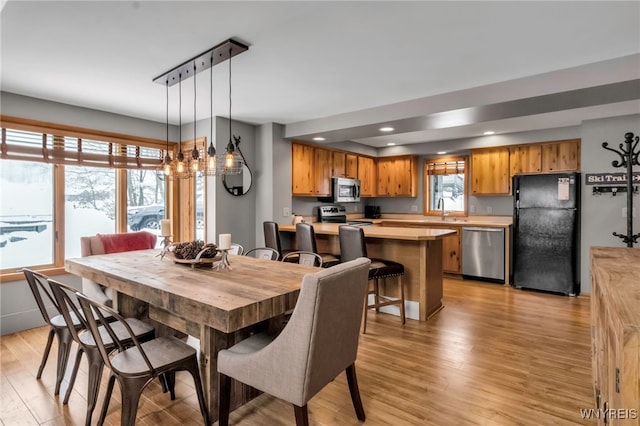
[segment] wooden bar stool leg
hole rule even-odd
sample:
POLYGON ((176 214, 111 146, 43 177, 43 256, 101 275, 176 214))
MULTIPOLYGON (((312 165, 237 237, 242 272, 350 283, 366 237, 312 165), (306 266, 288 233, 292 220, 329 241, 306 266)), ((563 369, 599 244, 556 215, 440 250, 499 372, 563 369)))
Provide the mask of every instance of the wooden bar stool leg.
POLYGON ((401 302, 400 307, 401 317, 401 321, 404 326, 405 322, 405 304, 404 285, 402 275, 398 275, 398 281, 400 288, 400 296, 401 294, 400 300, 401 302))

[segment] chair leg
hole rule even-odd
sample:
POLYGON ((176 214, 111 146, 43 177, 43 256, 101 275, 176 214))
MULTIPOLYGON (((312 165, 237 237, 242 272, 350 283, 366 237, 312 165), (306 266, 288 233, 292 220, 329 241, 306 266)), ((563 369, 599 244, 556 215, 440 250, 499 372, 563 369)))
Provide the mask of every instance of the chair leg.
MULTIPOLYGON (((375 305, 378 305, 380 303, 379 288, 379 281, 376 277, 376 279, 374 279, 374 301, 375 305)), ((376 312, 379 313, 379 306, 376 306, 376 312)))
POLYGON ((363 334, 366 334, 367 323, 368 303, 369 293, 367 292, 366 296, 365 294, 365 299, 363 317, 363 334))
POLYGON ((81 361, 84 350, 82 346, 78 346, 78 350, 77 350, 75 359, 71 375, 69 381, 66 393, 63 400, 63 404, 68 404, 69 399, 73 388, 79 367, 80 361, 81 361))
POLYGON ((305 403, 305 405, 301 407, 294 405, 294 409, 296 421, 296 425, 299 426, 307 426, 309 425, 308 414, 307 406, 305 403))
POLYGON ((361 421, 365 421, 366 417, 360 396, 359 389, 356 375, 355 366, 356 365, 352 364, 345 370, 347 378, 352 401, 357 417, 361 421))
POLYGON ((134 426, 135 424, 139 400, 144 388, 149 382, 148 378, 145 377, 141 378, 124 378, 120 377, 119 381, 121 385, 122 402, 121 417, 121 426, 134 426))
POLYGON ((231 378, 219 372, 218 377, 219 388, 218 411, 218 426, 228 426, 229 422, 230 402, 231 382, 231 378))
POLYGON ((48 334, 47 342, 44 351, 40 366, 39 367, 38 372, 36 378, 40 380, 42 373, 47 361, 52 344, 55 333, 55 330, 51 327, 48 334))
MULTIPOLYGON (((204 420, 205 426, 209 426, 210 420, 208 410, 207 403, 205 399, 203 388, 196 356, 194 356, 191 365, 187 368, 193 378, 200 407, 200 410, 204 420)), ((227 415, 228 418, 228 412, 227 415)))
POLYGON ((98 421, 98 425, 103 425, 105 420, 109 405, 112 393, 116 378, 112 373, 109 378, 105 395, 101 412, 100 417, 98 421))
POLYGON ((398 275, 398 283, 400 287, 400 292, 401 298, 400 296, 401 305, 400 303, 401 321, 404 326, 406 317, 405 316, 405 300, 403 279, 402 275, 398 275))
POLYGON ((170 396, 171 400, 175 400, 175 372, 168 372, 159 376, 159 378, 162 388, 163 393, 170 392, 170 396))
POLYGON ((86 426, 90 426, 93 412, 97 404, 97 400, 102 374, 104 367, 104 363, 97 348, 87 351, 88 371, 88 381, 87 404, 87 409, 85 421, 86 426))
POLYGON ((70 331, 65 328, 56 328, 56 334, 58 338, 58 349, 57 372, 56 383, 54 391, 54 395, 59 395, 60 388, 65 372, 69 354, 71 349, 72 337, 70 331))

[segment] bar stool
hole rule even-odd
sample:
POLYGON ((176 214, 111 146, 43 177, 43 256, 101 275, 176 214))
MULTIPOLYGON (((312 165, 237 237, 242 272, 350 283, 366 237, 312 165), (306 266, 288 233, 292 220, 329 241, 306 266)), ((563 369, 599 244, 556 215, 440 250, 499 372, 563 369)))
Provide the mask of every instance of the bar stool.
MULTIPOLYGON (((402 324, 405 324, 404 286, 402 280, 404 273, 404 267, 402 264, 388 260, 371 258, 371 261, 368 278, 374 281, 373 289, 368 291, 365 310, 363 329, 363 334, 366 333, 366 329, 367 319, 366 310, 371 309, 378 311, 380 307, 391 305, 400 305, 400 315, 402 324), (379 279, 384 279, 397 276, 400 293, 400 299, 395 299, 380 295, 379 290, 379 279), (368 303, 368 294, 374 294, 374 303, 368 303)), ((367 254, 364 236, 364 232, 361 227, 347 226, 339 226, 339 237, 341 256, 341 261, 346 262, 361 257, 368 257, 367 254)))
MULTIPOLYGON (((271 221, 264 221, 263 226, 265 246, 277 250, 280 255, 280 258, 282 258, 287 254, 294 250, 283 250, 280 237, 278 223, 271 221)), ((287 261, 295 261, 290 259, 287 261)))
POLYGON ((296 242, 298 250, 319 254, 322 258, 322 267, 326 268, 337 265, 340 261, 340 258, 330 253, 318 253, 315 234, 313 226, 307 223, 298 223, 296 226, 296 242))

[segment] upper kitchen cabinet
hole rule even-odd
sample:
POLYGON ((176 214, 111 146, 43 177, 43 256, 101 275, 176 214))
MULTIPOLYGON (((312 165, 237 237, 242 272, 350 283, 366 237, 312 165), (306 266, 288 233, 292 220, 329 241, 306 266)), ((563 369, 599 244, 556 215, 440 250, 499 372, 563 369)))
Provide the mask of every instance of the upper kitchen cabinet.
POLYGON ((371 197, 376 196, 376 188, 377 184, 376 175, 376 163, 373 157, 358 156, 357 178, 361 181, 360 193, 361 197, 371 197))
POLYGON ((332 152, 329 150, 304 144, 292 143, 292 195, 297 196, 331 196, 332 152))
POLYGON ((476 149, 471 151, 471 193, 474 195, 510 195, 510 178, 509 147, 499 147, 497 148, 476 149))
POLYGON ((580 171, 580 139, 574 140, 567 140, 554 142, 542 143, 541 170, 546 173, 553 172, 557 172, 580 171))
POLYGON ((518 174, 541 173, 541 154, 542 150, 540 144, 526 144, 524 145, 509 146, 510 156, 509 154, 510 172, 511 176, 518 174))
POLYGON ((357 155, 345 152, 337 151, 332 151, 332 159, 333 169, 332 176, 340 177, 353 178, 357 178, 357 165, 358 167, 357 155))
POLYGON ((396 156, 394 157, 383 157, 377 159, 377 196, 400 197, 416 197, 418 192, 418 156, 396 156))

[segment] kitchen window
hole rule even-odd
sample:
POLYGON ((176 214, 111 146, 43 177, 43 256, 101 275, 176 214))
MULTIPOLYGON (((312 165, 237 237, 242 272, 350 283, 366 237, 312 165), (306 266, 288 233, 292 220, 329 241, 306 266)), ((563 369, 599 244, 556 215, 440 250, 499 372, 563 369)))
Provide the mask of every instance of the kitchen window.
POLYGON ((23 278, 20 268, 29 267, 50 275, 64 272, 64 258, 80 257, 80 236, 101 233, 126 232, 143 229, 160 234, 158 219, 163 218, 167 186, 162 173, 155 170, 163 155, 164 141, 141 140, 123 135, 113 134, 7 117, 2 116, 2 145, 3 157, 0 161, 0 269, 1 281, 11 281, 23 278), (130 223, 132 210, 152 210, 157 207, 161 210, 144 215, 144 220, 134 226, 130 223))
POLYGON ((467 184, 467 157, 447 157, 445 158, 426 159, 424 165, 424 197, 425 203, 424 210, 426 215, 467 216, 468 197, 467 184))

